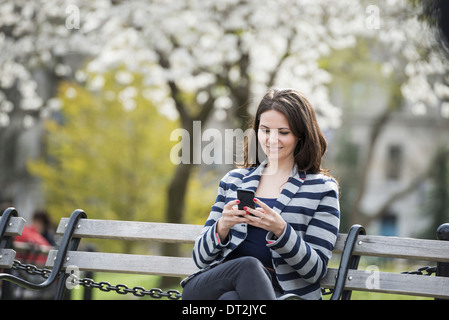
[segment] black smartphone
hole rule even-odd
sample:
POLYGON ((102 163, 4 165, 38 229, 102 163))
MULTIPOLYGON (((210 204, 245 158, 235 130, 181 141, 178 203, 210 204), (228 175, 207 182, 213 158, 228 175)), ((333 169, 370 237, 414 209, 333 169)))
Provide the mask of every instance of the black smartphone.
POLYGON ((255 204, 253 199, 255 198, 255 194, 253 191, 249 190, 238 189, 237 192, 237 197, 240 201, 240 203, 238 205, 238 209, 240 210, 244 210, 243 207, 255 208, 255 204))

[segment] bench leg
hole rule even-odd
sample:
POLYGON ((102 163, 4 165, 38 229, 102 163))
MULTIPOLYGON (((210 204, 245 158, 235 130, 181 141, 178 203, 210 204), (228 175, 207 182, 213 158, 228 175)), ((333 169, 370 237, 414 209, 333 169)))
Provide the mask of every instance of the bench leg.
MULTIPOLYGON (((54 300, 64 300, 67 286, 66 287, 66 282, 70 274, 64 271, 60 271, 59 282, 58 280, 57 287, 57 291, 54 300)), ((72 238, 68 246, 68 251, 76 251, 78 248, 81 239, 79 238, 72 238)))
MULTIPOLYGON (((445 223, 445 224, 440 225, 437 230, 437 236, 439 240, 445 241, 449 241, 449 223, 445 223)), ((449 277, 449 263, 445 262, 437 262, 436 276, 449 277)), ((435 300, 439 300, 441 299, 437 299, 435 300)))
POLYGON ((7 248, 11 246, 12 242, 12 237, 6 236, 5 235, 6 230, 8 226, 10 218, 12 217, 16 217, 19 215, 18 214, 15 208, 11 207, 5 209, 1 217, 0 218, 0 248, 7 248))
POLYGON ((360 256, 353 255, 353 250, 359 234, 366 234, 364 227, 356 224, 351 227, 348 234, 342 254, 339 268, 337 274, 337 278, 335 284, 334 290, 330 300, 340 300, 340 298, 343 300, 350 300, 352 292, 351 290, 344 290, 346 280, 349 269, 357 269, 359 264, 360 256))
POLYGON ((86 218, 87 216, 85 212, 81 210, 75 210, 72 214, 68 223, 67 229, 63 236, 53 268, 53 269, 49 276, 44 282, 40 283, 34 283, 6 273, 0 274, 0 279, 8 281, 20 286, 30 289, 35 290, 39 290, 47 288, 52 285, 57 278, 63 266, 67 252, 71 248, 77 246, 79 242, 79 239, 72 239, 73 232, 77 226, 80 219, 82 218, 86 218))
MULTIPOLYGON (((18 214, 15 208, 11 207, 5 209, 0 219, 0 249, 8 248, 12 248, 13 238, 9 236, 5 236, 5 232, 8 226, 11 217, 17 217, 18 214)), ((11 300, 11 284, 6 281, 0 281, 0 300, 11 300)), ((5 270, 2 272, 9 274, 10 272, 9 270, 5 270)), ((1 268, 0 271, 1 273, 1 268)))

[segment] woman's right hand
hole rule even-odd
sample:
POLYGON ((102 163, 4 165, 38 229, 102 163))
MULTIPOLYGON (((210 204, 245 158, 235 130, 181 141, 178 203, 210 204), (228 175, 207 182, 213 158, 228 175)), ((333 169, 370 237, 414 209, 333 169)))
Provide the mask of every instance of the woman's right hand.
POLYGON ((245 210, 239 210, 233 207, 241 201, 237 199, 229 202, 223 207, 222 216, 217 222, 217 232, 220 238, 220 242, 224 242, 228 235, 230 230, 234 225, 246 222, 245 218, 246 212, 245 210))

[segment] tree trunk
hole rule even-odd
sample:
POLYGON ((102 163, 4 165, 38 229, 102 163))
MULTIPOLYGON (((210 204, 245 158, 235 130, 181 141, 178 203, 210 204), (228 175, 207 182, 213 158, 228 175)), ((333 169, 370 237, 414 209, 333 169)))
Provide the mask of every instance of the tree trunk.
POLYGON ((172 223, 182 223, 183 217, 184 205, 185 197, 187 190, 187 186, 190 176, 192 170, 194 165, 181 163, 177 167, 174 175, 168 189, 167 218, 167 222, 172 223))
MULTIPOLYGON (((168 188, 166 216, 168 223, 183 223, 184 210, 185 206, 185 198, 189 179, 194 165, 190 164, 184 164, 180 163, 177 167, 168 188)), ((164 243, 162 247, 164 257, 165 256, 181 256, 179 245, 170 243, 164 243)), ((179 279, 170 277, 163 277, 160 286, 163 288, 167 288, 179 285, 179 279)))
POLYGON ((350 225, 357 224, 355 223, 361 224, 364 218, 361 214, 361 203, 365 194, 368 183, 368 178, 372 162, 373 162, 374 152, 379 136, 383 131, 390 118, 394 112, 400 110, 402 101, 402 95, 400 90, 400 86, 397 84, 391 88, 391 95, 386 110, 375 120, 368 143, 368 149, 366 159, 361 172, 360 179, 358 183, 358 189, 352 209, 349 215, 349 221, 350 225))
POLYGON ((374 123, 371 133, 368 145, 368 149, 366 159, 363 166, 358 184, 358 189, 355 200, 350 213, 349 218, 349 225, 358 224, 362 223, 361 219, 362 219, 360 211, 361 207, 361 203, 365 194, 367 186, 369 174, 374 155, 374 150, 379 136, 389 119, 391 115, 391 110, 387 108, 374 123))

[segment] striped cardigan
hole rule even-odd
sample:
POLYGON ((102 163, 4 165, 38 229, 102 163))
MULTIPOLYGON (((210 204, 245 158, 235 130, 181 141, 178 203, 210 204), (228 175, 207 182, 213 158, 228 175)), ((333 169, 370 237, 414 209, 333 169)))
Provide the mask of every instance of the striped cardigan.
MULTIPOLYGON (((321 299, 321 293, 319 281, 325 275, 330 257, 338 235, 340 213, 339 207, 338 184, 331 178, 322 174, 307 174, 299 172, 294 168, 287 183, 278 198, 273 208, 275 212, 279 213, 287 223, 284 233, 278 239, 269 231, 267 235, 267 245, 271 250, 273 264, 278 281, 286 293, 294 293, 305 299, 321 299)), ((246 239, 247 231, 247 224, 239 224, 232 227, 227 243, 221 243, 216 233, 217 220, 221 217, 223 208, 226 203, 236 199, 238 188, 256 191, 258 186, 265 163, 259 166, 243 169, 236 169, 227 173, 220 182, 218 190, 218 195, 200 236, 196 239, 193 251, 193 259, 195 263, 201 270, 182 281, 183 286, 190 278, 223 262, 227 255, 246 239)))

